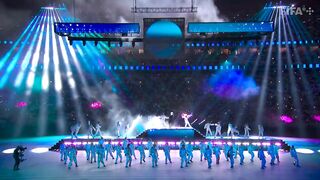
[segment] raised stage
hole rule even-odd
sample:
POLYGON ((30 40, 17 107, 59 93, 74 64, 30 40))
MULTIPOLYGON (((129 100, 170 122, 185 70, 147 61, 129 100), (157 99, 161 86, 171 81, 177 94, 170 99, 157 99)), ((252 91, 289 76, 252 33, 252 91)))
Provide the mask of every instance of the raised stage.
MULTIPOLYGON (((169 128, 165 129, 150 129, 146 130, 140 134, 136 137, 126 139, 136 145, 141 142, 146 146, 149 140, 158 143, 160 150, 166 142, 170 145, 172 149, 179 149, 180 142, 184 139, 187 143, 191 142, 194 146, 194 149, 199 149, 200 142, 204 142, 206 144, 210 143, 214 145, 223 146, 224 144, 233 145, 242 145, 247 146, 251 144, 255 146, 262 146, 266 148, 270 145, 274 144, 280 147, 285 150, 289 150, 288 144, 281 139, 277 138, 269 137, 259 137, 255 136, 245 137, 238 136, 230 137, 226 136, 216 137, 206 137, 198 131, 192 128, 169 128)), ((61 143, 68 145, 72 144, 76 146, 78 150, 84 150, 85 145, 89 143, 98 144, 101 139, 100 138, 88 138, 88 136, 80 136, 76 139, 67 138, 62 139, 48 150, 54 151, 58 151, 61 143)), ((105 145, 110 142, 112 145, 116 145, 120 143, 122 145, 124 138, 110 137, 103 137, 105 145)))

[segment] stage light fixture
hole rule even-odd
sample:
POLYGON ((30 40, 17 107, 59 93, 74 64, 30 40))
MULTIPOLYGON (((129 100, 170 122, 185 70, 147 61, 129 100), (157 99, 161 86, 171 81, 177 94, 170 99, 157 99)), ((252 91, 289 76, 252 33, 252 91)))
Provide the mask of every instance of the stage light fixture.
POLYGON ((11 148, 9 149, 3 150, 2 153, 7 154, 12 154, 14 152, 15 148, 11 148))
POLYGON ((315 152, 313 150, 305 148, 298 148, 297 147, 296 152, 304 154, 312 154, 315 152))

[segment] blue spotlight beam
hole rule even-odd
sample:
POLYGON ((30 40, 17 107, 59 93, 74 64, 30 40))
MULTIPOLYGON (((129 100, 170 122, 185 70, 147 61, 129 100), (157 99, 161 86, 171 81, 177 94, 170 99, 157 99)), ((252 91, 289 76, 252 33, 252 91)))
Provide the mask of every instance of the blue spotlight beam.
POLYGON ((123 34, 121 33, 130 34, 139 34, 140 32, 140 27, 139 23, 65 23, 57 22, 55 23, 54 24, 54 30, 56 34, 61 35, 66 35, 76 33, 97 33, 116 34, 123 34))
POLYGON ((189 23, 188 24, 188 33, 235 33, 262 32, 269 33, 274 31, 273 22, 243 22, 239 23, 229 22, 191 22, 189 23))

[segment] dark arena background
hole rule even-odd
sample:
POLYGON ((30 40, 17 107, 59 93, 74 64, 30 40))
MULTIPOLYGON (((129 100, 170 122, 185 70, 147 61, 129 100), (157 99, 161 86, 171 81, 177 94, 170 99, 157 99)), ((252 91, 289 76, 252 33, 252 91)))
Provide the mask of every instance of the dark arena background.
POLYGON ((320 3, 316 0, 287 0, 283 1, 255 0, 45 0, 1 0, 0 5, 0 152, 0 179, 7 179, 160 179, 251 179, 257 177, 264 179, 318 179, 320 166, 320 10, 320 3), (97 151, 99 161, 101 145, 104 157, 110 153, 116 154, 122 150, 123 162, 117 164, 110 158, 105 163, 106 167, 98 170, 95 163, 86 160, 87 152, 97 151), (187 159, 194 152, 193 162, 188 168, 180 169, 184 141, 186 143, 187 159), (137 158, 133 158, 132 167, 125 168, 126 161, 127 143, 132 145, 137 158), (230 168, 229 148, 234 147, 236 156, 244 152, 244 164, 236 157, 234 168, 230 168), (152 142, 158 150, 159 167, 152 169, 152 142), (260 154, 265 151, 268 168, 261 170, 260 154), (166 150, 171 147, 172 164, 165 164, 166 150), (211 150, 214 162, 211 169, 207 169, 210 157, 203 146, 211 150), (146 151, 146 163, 140 164, 141 149, 146 151), (21 162, 19 171, 11 169, 17 161, 21 162), (221 151, 221 161, 216 166, 216 154, 221 151), (253 147, 255 160, 250 163, 250 151, 253 147), (273 164, 273 157, 280 154, 280 162, 273 164), (76 156, 80 167, 71 166, 76 156), (200 153, 205 153, 205 162, 200 161, 200 153), (62 161, 66 160, 67 165, 60 161, 60 153, 62 161))

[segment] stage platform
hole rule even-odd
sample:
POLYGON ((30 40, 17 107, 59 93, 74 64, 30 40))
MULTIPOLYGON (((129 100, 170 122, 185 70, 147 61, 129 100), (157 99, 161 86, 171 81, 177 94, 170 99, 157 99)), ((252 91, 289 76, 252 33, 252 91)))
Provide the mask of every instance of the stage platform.
MULTIPOLYGON (((194 149, 198 150, 201 142, 204 142, 206 144, 210 143, 213 145, 221 146, 221 148, 224 144, 233 145, 242 145, 247 146, 251 144, 255 146, 262 146, 266 148, 270 145, 274 144, 285 150, 289 150, 289 145, 284 141, 282 139, 270 137, 259 137, 255 136, 245 137, 238 136, 230 137, 226 136, 216 137, 206 137, 196 130, 192 128, 169 128, 165 129, 149 129, 143 132, 136 137, 130 137, 126 139, 136 145, 140 143, 147 145, 149 140, 157 143, 160 149, 162 149, 162 147, 166 142, 170 145, 172 149, 179 149, 180 142, 183 140, 188 143, 190 142, 194 145, 194 149)), ((101 138, 88 138, 88 136, 79 136, 77 139, 65 138, 59 141, 48 150, 53 151, 59 151, 60 144, 63 143, 66 145, 72 144, 76 146, 78 150, 84 150, 85 144, 98 144, 101 138)), ((113 145, 121 144, 122 145, 125 138, 112 137, 108 136, 109 137, 103 137, 104 144, 108 144, 109 142, 113 145)))

